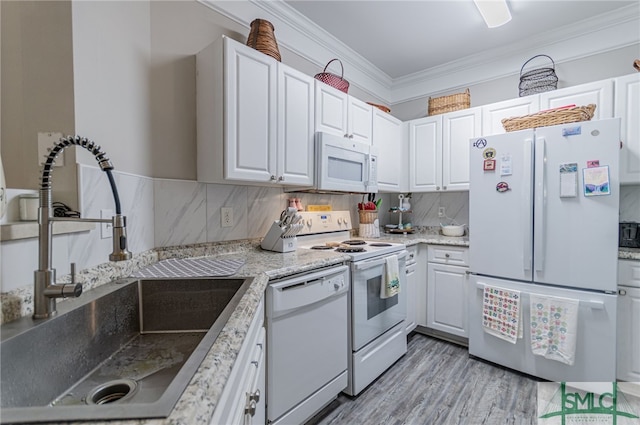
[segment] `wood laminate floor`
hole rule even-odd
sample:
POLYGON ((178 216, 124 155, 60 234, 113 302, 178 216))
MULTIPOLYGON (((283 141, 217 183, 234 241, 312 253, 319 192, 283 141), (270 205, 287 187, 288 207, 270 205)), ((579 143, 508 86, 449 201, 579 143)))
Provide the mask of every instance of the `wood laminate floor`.
POLYGON ((341 395, 305 425, 373 425, 377 424, 394 425, 474 425, 478 424, 495 425, 517 424, 522 425, 536 424, 537 396, 537 382, 534 378, 469 357, 467 348, 420 334, 410 334, 407 354, 403 357, 372 384, 356 397, 341 395))

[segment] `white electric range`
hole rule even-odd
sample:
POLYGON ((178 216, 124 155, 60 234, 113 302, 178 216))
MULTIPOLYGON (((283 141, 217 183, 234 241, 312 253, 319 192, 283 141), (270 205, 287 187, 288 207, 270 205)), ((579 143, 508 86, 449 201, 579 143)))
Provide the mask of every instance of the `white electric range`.
POLYGON ((348 387, 343 391, 353 396, 358 394, 401 357, 406 353, 407 348, 404 322, 406 318, 406 290, 402 290, 406 283, 406 259, 407 253, 404 244, 356 238, 351 237, 352 222, 349 211, 328 211, 326 212, 300 212, 304 226, 297 236, 299 249, 312 249, 333 250, 349 255, 350 280, 348 325, 349 329, 349 374, 348 387), (387 261, 391 257, 397 258, 401 290, 398 295, 388 298, 380 298, 380 292, 384 279, 387 261))

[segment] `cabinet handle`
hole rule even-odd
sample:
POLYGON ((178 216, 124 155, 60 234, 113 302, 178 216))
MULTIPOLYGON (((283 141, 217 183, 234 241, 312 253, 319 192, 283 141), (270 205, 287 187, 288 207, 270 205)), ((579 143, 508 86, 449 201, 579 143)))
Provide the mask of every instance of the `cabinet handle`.
POLYGON ((345 133, 343 137, 345 138, 349 138, 349 134, 345 133))
POLYGON ((622 296, 626 295, 626 290, 624 289, 619 289, 618 292, 619 295, 624 295, 622 296))
POLYGON ((446 259, 450 258, 450 254, 448 253, 446 253, 445 256, 445 258, 448 258, 446 259))
POLYGON ((447 187, 445 186, 443 186, 443 190, 447 190, 447 187))
POLYGON ((270 181, 274 181, 276 180, 276 176, 275 175, 271 175, 270 177, 270 181))
POLYGON ((257 404, 256 401, 252 400, 248 401, 244 411, 245 413, 245 415, 249 415, 253 417, 255 415, 256 411, 257 404))
POLYGON ((436 186, 436 190, 440 190, 440 186, 436 186))
POLYGON ((278 181, 284 181, 284 179, 285 181, 284 176, 279 176, 278 179, 278 181))
POLYGON ((349 134, 349 139, 353 139, 354 137, 354 136, 352 133, 350 136, 349 134))
POLYGON ((251 393, 247 392, 246 395, 246 401, 244 413, 247 415, 254 416, 256 412, 257 406, 258 401, 259 403, 260 397, 260 391, 258 388, 255 392, 251 393))

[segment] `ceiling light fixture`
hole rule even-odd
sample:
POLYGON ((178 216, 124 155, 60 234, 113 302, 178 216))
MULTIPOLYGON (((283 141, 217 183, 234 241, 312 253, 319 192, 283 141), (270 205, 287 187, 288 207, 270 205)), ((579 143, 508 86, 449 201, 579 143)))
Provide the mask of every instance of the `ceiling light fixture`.
POLYGON ((511 15, 506 0, 473 0, 489 28, 494 28, 505 24, 511 20, 511 15))

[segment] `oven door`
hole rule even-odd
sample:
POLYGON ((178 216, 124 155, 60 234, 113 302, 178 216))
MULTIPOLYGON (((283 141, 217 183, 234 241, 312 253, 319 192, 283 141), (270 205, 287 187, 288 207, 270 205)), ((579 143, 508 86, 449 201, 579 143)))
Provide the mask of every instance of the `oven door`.
POLYGON ((406 258, 407 250, 392 254, 398 256, 400 287, 400 292, 394 296, 384 299, 380 297, 381 286, 386 268, 386 256, 360 261, 353 262, 351 266, 352 275, 351 308, 351 326, 353 350, 357 351, 364 346, 406 318, 406 258))

